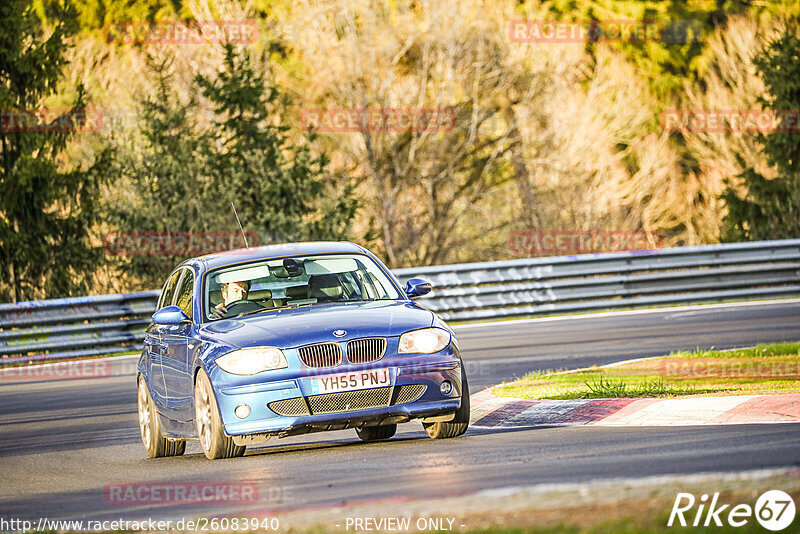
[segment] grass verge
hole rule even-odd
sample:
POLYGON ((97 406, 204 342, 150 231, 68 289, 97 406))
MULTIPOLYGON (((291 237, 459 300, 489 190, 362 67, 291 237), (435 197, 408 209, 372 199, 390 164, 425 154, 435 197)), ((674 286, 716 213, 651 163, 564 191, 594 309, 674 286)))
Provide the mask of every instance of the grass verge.
POLYGON ((705 396, 800 393, 800 342, 770 344, 726 351, 704 350, 675 352, 663 357, 640 360, 609 367, 595 367, 578 371, 530 373, 518 381, 502 384, 493 390, 497 396, 538 399, 580 399, 634 397, 673 397, 699 395, 705 396))

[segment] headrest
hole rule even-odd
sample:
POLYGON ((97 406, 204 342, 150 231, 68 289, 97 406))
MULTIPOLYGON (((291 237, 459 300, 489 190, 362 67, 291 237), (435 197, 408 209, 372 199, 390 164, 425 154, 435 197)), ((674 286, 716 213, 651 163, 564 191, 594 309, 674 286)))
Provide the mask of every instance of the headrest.
POLYGON ((264 300, 272 298, 272 294, 271 290, 267 289, 261 289, 257 290, 253 290, 249 291, 246 298, 249 300, 264 300))
POLYGON ((336 274, 323 274, 309 277, 309 297, 324 300, 337 300, 342 296, 343 289, 339 280, 336 274))
POLYGON ((291 299, 304 299, 308 298, 308 293, 309 287, 305 285, 299 285, 295 286, 285 287, 285 294, 286 298, 291 299))

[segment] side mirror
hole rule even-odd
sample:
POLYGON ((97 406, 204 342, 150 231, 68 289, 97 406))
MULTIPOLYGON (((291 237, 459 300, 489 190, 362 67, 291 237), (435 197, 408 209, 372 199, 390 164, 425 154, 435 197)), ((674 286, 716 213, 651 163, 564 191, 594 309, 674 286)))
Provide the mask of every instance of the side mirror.
POLYGON ((432 289, 431 283, 419 278, 411 278, 407 283, 405 288, 405 292, 409 298, 416 298, 428 294, 432 289))
POLYGON ((163 308, 154 313, 152 317, 153 322, 158 325, 176 325, 186 321, 190 321, 190 319, 179 306, 171 305, 163 308))

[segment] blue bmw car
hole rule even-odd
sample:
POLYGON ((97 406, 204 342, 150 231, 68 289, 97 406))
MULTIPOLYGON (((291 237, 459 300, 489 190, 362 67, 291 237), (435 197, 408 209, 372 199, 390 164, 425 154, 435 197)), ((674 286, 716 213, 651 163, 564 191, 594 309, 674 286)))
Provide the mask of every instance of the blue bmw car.
POLYGON ((321 431, 354 428, 359 438, 367 442, 392 438, 398 424, 419 418, 430 438, 452 438, 467 431, 470 409, 467 379, 453 330, 432 312, 411 300, 432 290, 429 282, 411 278, 405 288, 371 252, 349 242, 313 242, 267 246, 225 252, 186 260, 168 276, 146 334, 138 366, 138 415, 142 441, 149 457, 180 456, 188 439, 198 439, 208 459, 243 456, 247 445, 281 437, 321 431))

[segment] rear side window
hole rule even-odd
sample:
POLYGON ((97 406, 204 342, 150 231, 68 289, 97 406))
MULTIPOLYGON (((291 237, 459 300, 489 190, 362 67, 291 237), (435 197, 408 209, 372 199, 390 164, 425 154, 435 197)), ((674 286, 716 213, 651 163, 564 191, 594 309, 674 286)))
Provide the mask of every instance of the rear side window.
POLYGON ((175 293, 177 283, 179 278, 182 271, 178 270, 171 275, 167 282, 166 282, 160 298, 159 300, 158 309, 160 309, 171 304, 175 293))
POLYGON ((185 269, 185 274, 181 281, 177 294, 177 299, 176 303, 188 317, 192 318, 193 290, 193 273, 185 269))

